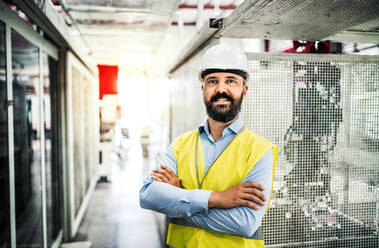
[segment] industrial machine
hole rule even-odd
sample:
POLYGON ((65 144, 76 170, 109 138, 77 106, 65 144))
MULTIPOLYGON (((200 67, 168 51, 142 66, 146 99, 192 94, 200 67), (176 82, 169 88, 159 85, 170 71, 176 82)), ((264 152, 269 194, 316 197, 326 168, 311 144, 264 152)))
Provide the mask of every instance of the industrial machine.
MULTIPOLYGON (((292 120, 283 137, 282 155, 285 160, 285 164, 290 166, 288 173, 283 173, 282 178, 278 180, 280 185, 274 192, 270 208, 264 220, 266 245, 270 247, 378 247, 378 234, 375 226, 368 224, 377 221, 375 215, 376 204, 375 199, 369 200, 362 197, 358 199, 350 199, 352 185, 358 185, 359 189, 353 194, 365 194, 367 183, 367 175, 360 179, 350 172, 365 174, 370 169, 364 167, 358 168, 354 161, 348 162, 342 162, 341 149, 337 152, 338 143, 342 144, 346 135, 351 133, 352 126, 348 126, 351 121, 356 125, 356 117, 351 115, 353 111, 355 102, 345 103, 357 92, 347 91, 353 87, 345 85, 345 92, 341 92, 341 69, 344 65, 325 60, 302 61, 296 59, 292 62, 292 120), (344 105, 342 101, 342 93, 345 94, 344 105), (343 110, 343 106, 350 109, 343 110), (348 116, 343 115, 350 112, 348 116)), ((358 153, 362 153, 363 146, 359 147, 353 142, 349 147, 358 153)), ((370 143, 371 150, 375 148, 374 143, 370 143)), ((375 191, 375 182, 373 187, 375 191)))

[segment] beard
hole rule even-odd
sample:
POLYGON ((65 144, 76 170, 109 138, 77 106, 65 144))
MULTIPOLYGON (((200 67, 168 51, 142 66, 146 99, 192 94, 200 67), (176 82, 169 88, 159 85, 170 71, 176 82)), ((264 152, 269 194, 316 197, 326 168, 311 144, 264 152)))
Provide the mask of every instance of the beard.
POLYGON ((225 93, 218 93, 214 96, 208 102, 203 96, 203 100, 205 104, 207 113, 209 117, 216 121, 225 123, 230 121, 234 119, 238 114, 240 112, 243 96, 243 92, 242 92, 240 97, 236 99, 235 99, 228 95, 224 92, 225 93), (213 103, 214 102, 221 98, 224 98, 230 101, 230 105, 223 104, 214 106, 213 103))

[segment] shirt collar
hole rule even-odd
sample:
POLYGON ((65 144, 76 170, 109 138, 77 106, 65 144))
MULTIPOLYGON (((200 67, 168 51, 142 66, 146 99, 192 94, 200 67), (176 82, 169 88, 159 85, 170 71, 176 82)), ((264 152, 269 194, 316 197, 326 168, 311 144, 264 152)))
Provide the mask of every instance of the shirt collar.
MULTIPOLYGON (((235 133, 236 134, 243 128, 243 124, 242 120, 240 116, 237 116, 239 117, 228 126, 225 128, 223 132, 223 137, 228 130, 229 130, 235 133)), ((206 132, 207 136, 210 136, 208 121, 208 117, 203 123, 203 124, 200 125, 198 129, 200 133, 202 132, 206 132)))

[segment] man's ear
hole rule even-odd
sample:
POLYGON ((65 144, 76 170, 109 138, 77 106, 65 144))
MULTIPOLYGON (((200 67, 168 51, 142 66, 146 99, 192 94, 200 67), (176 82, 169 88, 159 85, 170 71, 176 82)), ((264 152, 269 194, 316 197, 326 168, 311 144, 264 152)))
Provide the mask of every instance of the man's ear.
POLYGON ((245 84, 243 86, 243 97, 244 99, 246 95, 248 90, 248 86, 249 85, 245 84))

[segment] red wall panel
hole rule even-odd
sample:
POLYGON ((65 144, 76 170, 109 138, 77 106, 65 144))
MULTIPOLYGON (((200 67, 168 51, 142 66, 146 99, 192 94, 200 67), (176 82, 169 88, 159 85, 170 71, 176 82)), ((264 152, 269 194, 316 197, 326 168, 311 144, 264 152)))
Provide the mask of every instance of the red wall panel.
POLYGON ((102 65, 98 65, 99 73, 99 99, 102 99, 104 94, 116 94, 118 93, 117 89, 118 73, 118 66, 102 65))

